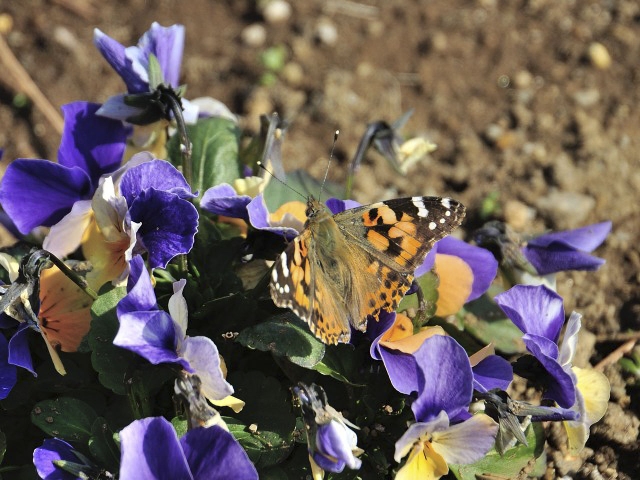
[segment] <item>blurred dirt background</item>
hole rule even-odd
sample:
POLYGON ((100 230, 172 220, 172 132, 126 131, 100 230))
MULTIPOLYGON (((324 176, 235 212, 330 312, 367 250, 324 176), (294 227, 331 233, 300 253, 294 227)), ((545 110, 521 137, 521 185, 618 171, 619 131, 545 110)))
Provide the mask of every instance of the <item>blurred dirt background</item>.
MULTIPOLYGON (((611 400, 607 416, 592 428, 592 435, 581 458, 567 457, 561 430, 550 426, 548 466, 545 478, 640 478, 639 418, 640 414, 640 379, 619 368, 616 353, 632 348, 640 330, 640 79, 640 3, 636 0, 449 0, 276 1, 269 5, 253 1, 173 0, 146 1, 48 0, 0 1, 0 29, 9 48, 54 108, 75 100, 101 102, 124 89, 122 82, 92 46, 94 26, 126 45, 133 45, 155 20, 166 26, 179 22, 187 27, 182 79, 188 86, 187 97, 213 96, 241 115, 244 127, 256 130, 260 114, 276 111, 291 123, 284 149, 285 169, 306 168, 317 177, 323 175, 335 128, 342 130, 330 176, 334 181, 344 180, 347 166, 367 123, 376 120, 394 121, 410 108, 416 109, 403 132, 410 135, 426 135, 439 149, 402 178, 380 157, 370 154, 357 174, 354 198, 365 202, 402 195, 431 194, 455 196, 471 208, 464 231, 467 235, 481 224, 480 207, 486 198, 498 198, 497 216, 521 233, 540 233, 548 229, 566 229, 611 219, 614 231, 597 253, 608 261, 599 272, 560 274, 558 284, 567 309, 584 313, 581 362, 600 366, 612 382, 611 400), (265 53, 285 60, 271 69, 261 60, 265 53)), ((29 157, 55 159, 60 135, 37 107, 24 98, 24 84, 13 79, 4 57, 0 69, 0 148, 4 148, 3 170, 11 159, 29 157)))

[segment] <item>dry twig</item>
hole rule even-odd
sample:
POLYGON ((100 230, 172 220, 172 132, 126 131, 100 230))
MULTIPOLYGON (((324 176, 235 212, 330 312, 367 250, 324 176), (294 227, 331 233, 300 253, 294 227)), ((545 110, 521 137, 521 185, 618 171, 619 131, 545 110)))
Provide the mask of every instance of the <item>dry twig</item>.
POLYGON ((48 100, 32 79, 29 74, 22 66, 13 53, 2 35, 0 35, 0 65, 5 66, 5 72, 13 82, 10 86, 16 92, 24 92, 43 114, 59 135, 62 134, 64 122, 62 116, 58 111, 48 100))

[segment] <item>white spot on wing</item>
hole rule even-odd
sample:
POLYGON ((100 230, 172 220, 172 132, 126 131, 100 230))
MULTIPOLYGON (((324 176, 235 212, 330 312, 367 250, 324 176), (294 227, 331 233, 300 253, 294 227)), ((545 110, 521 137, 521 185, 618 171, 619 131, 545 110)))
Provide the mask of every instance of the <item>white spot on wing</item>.
POLYGON ((412 197, 412 202, 414 205, 418 210, 418 216, 423 218, 427 217, 429 213, 428 209, 426 209, 423 201, 421 197, 412 197))
POLYGON ((445 208, 450 209, 451 207, 450 199, 448 198, 443 198, 441 201, 441 203, 445 208))
POLYGON ((435 222, 430 222, 429 224, 429 228, 430 230, 434 230, 437 226, 435 222))
POLYGON ((288 278, 290 273, 288 268, 287 261, 287 256, 282 254, 280 258, 281 262, 281 266, 283 275, 286 278, 288 278))

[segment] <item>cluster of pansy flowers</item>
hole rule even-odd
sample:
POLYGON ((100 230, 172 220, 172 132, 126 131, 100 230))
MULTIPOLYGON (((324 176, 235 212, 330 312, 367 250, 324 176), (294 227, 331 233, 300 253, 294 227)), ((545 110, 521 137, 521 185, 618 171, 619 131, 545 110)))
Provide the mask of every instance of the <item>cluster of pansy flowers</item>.
MULTIPOLYGON (((126 287, 126 293, 117 305, 118 330, 112 344, 135 353, 153 365, 170 365, 177 381, 176 391, 196 419, 182 438, 164 417, 141 417, 119 431, 120 459, 118 478, 257 478, 258 472, 213 406, 239 412, 244 404, 226 379, 227 367, 211 337, 188 335, 187 279, 176 280, 165 312, 156 297, 154 275, 190 253, 203 217, 233 224, 244 237, 249 232, 290 240, 303 229, 305 205, 302 201, 289 202, 270 213, 264 197, 265 180, 249 170, 233 184, 209 185, 205 192, 194 192, 186 178, 166 157, 166 117, 143 130, 131 124, 147 123, 161 99, 154 97, 153 65, 159 65, 163 86, 178 91, 185 28, 153 25, 136 46, 126 48, 96 29, 95 44, 126 84, 127 94, 113 96, 103 106, 81 101, 63 107, 65 123, 56 164, 48 160, 18 159, 9 164, 0 184, 0 203, 7 216, 5 224, 20 235, 37 239, 48 226, 41 248, 58 258, 80 255, 89 264, 83 289, 56 267, 37 269, 37 278, 25 278, 25 267, 5 253, 0 258, 10 284, 1 288, 6 299, 0 322, 0 399, 7 398, 18 380, 18 366, 36 376, 29 348, 28 332, 35 331, 44 339, 58 373, 65 375, 65 367, 56 352, 75 352, 92 325, 90 309, 95 293, 106 284, 126 287), (193 396, 184 385, 197 385, 193 396)), ((417 280, 434 272, 438 279, 435 316, 442 318, 456 314, 464 305, 485 295, 502 269, 503 278, 525 280, 529 285, 508 285, 493 300, 523 333, 522 339, 536 366, 535 380, 546 403, 536 411, 533 421, 562 420, 567 430, 570 452, 579 452, 588 440, 590 426, 605 414, 610 389, 604 374, 572 365, 581 318, 575 311, 570 315, 560 342, 565 316, 562 299, 549 286, 554 273, 567 270, 597 270, 604 261, 588 254, 603 242, 612 227, 609 221, 575 230, 545 234, 518 245, 510 243, 503 229, 493 223, 476 234, 476 246, 450 236, 438 242, 415 273, 417 280), (487 247, 502 254, 499 263, 487 247), (505 261, 515 250, 518 261, 505 261)), ((511 363, 496 354, 491 344, 470 356, 442 327, 423 326, 405 313, 385 312, 370 320, 366 334, 352 334, 352 345, 369 345, 371 362, 380 364, 394 390, 409 403, 413 419, 395 442, 396 479, 438 478, 449 472, 449 465, 472 464, 486 456, 506 423, 504 417, 474 406, 477 400, 508 389, 515 374, 511 363)), ((291 383, 305 423, 310 466, 314 478, 363 465, 354 424, 330 405, 320 386, 291 383)), ((51 438, 33 451, 33 462, 41 478, 75 478, 98 473, 101 468, 65 439, 51 438)), ((216 100, 189 102, 181 98, 185 122, 197 122, 199 117, 221 116, 232 119, 231 113, 216 100)), ((357 205, 354 201, 331 199, 325 203, 334 214, 357 205)), ((517 374, 527 377, 527 371, 516 365, 517 374)), ((523 417, 503 406, 512 417, 523 417)), ((390 153, 399 146, 385 146, 390 153)))

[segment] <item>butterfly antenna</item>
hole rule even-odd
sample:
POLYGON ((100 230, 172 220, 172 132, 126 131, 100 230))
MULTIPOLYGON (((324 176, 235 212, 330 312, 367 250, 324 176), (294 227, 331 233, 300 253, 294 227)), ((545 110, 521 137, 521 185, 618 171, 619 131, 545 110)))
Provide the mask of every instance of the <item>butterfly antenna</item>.
POLYGON ((338 137, 339 137, 339 130, 335 130, 334 137, 329 159, 323 180, 321 186, 318 201, 322 200, 321 199, 321 196, 327 179, 330 166, 333 158, 334 152, 338 137))
POLYGON ((257 166, 269 174, 273 178, 279 182, 283 185, 302 197, 306 200, 307 196, 304 195, 300 192, 294 188, 278 177, 266 167, 261 163, 263 162, 257 161, 257 166))

